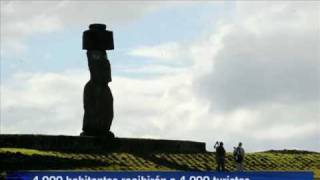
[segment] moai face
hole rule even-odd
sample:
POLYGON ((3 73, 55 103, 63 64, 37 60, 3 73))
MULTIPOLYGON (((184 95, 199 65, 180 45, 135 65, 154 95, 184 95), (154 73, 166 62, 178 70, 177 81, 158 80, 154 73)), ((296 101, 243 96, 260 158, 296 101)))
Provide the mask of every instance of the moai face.
POLYGON ((95 61, 101 61, 106 60, 106 53, 104 51, 92 50, 93 51, 88 51, 87 53, 88 59, 95 61))
POLYGON ((113 35, 112 31, 107 31, 106 29, 106 25, 102 24, 92 24, 89 26, 89 30, 86 30, 83 34, 83 49, 87 50, 88 63, 91 75, 91 79, 96 82, 100 84, 103 82, 110 82, 111 80, 111 73, 110 64, 108 60, 107 61, 107 56, 105 50, 110 50, 114 49, 113 39, 113 35))
POLYGON ((93 51, 87 51, 89 70, 90 70, 91 78, 94 81, 100 84, 102 84, 107 83, 111 81, 111 70, 109 62, 106 57, 106 55, 105 51, 98 51, 93 50, 93 51))

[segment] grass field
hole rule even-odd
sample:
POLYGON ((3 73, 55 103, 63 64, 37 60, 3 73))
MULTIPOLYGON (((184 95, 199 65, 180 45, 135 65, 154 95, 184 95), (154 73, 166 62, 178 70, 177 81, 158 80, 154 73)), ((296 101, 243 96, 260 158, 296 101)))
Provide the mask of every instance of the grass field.
MULTIPOLYGON (((215 170, 216 164, 214 154, 209 152, 203 153, 168 153, 146 154, 124 153, 101 153, 97 154, 91 153, 76 153, 53 151, 19 148, 0 148, 0 170, 41 170, 50 169, 57 170, 61 169, 74 170, 157 170, 176 170, 199 171, 215 170)), ((320 153, 297 151, 271 151, 267 152, 247 153, 244 165, 246 171, 313 171, 316 179, 320 177, 320 153)), ((226 166, 227 170, 231 171, 235 170, 231 153, 228 153, 226 159, 226 166)))

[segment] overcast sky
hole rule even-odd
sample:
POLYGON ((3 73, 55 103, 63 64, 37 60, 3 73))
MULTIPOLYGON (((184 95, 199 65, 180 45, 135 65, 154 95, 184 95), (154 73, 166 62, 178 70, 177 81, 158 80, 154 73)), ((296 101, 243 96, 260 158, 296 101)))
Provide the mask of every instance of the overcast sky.
POLYGON ((114 98, 115 117, 111 129, 119 137, 175 139, 207 142, 207 149, 211 151, 216 140, 224 141, 229 152, 240 140, 247 151, 260 151, 272 149, 299 149, 320 151, 320 3, 307 1, 297 2, 212 1, 158 1, 154 2, 144 1, 74 1, 1 1, 1 133, 50 134, 79 135, 82 127, 83 110, 82 99, 83 88, 89 77, 86 55, 82 47, 82 33, 92 23, 103 23, 114 32, 115 50, 107 52, 112 66, 113 80, 110 84, 114 98))

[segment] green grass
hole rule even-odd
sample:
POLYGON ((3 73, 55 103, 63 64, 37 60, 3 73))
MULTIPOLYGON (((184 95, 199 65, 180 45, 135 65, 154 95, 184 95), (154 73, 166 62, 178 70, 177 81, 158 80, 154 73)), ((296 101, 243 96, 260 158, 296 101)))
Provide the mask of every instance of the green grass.
MULTIPOLYGON (((189 154, 173 153, 143 154, 121 153, 75 153, 19 148, 0 148, 0 170, 43 170, 48 169, 87 170, 111 170, 115 171, 120 170, 182 170, 203 171, 214 170, 216 166, 214 155, 214 153, 187 153, 189 154)), ((267 152, 247 153, 244 164, 246 171, 313 171, 316 177, 320 178, 320 153, 296 152, 267 152)), ((226 169, 232 171, 235 169, 231 153, 227 153, 226 162, 226 169)))

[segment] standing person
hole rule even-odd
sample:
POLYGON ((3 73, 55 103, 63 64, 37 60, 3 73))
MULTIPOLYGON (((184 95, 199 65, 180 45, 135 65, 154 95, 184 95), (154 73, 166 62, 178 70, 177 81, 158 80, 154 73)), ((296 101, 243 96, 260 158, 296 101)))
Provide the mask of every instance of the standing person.
POLYGON ((234 156, 236 166, 236 170, 239 171, 243 171, 243 163, 245 155, 245 152, 242 146, 242 144, 243 143, 239 142, 238 147, 235 147, 234 150, 233 154, 234 156))
POLYGON ((225 156, 226 152, 223 146, 223 142, 216 142, 215 146, 214 147, 216 150, 216 158, 217 166, 216 170, 219 171, 225 171, 225 156))

